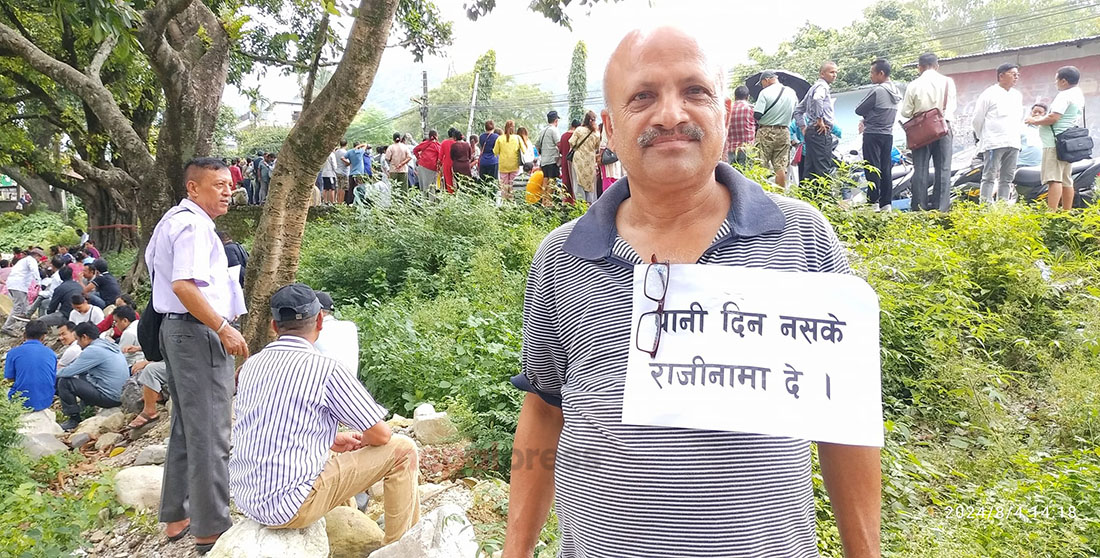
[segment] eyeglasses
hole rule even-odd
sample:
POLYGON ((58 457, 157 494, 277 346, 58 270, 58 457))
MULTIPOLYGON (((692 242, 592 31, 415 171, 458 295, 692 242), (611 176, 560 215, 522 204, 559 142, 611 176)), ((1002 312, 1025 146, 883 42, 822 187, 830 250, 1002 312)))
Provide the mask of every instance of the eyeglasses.
POLYGON ((668 261, 658 262, 654 253, 646 272, 644 283, 644 295, 649 299, 657 303, 657 310, 646 312, 641 315, 637 329, 636 348, 641 351, 649 354, 651 358, 655 358, 657 353, 661 337, 665 299, 669 283, 670 265, 668 261))

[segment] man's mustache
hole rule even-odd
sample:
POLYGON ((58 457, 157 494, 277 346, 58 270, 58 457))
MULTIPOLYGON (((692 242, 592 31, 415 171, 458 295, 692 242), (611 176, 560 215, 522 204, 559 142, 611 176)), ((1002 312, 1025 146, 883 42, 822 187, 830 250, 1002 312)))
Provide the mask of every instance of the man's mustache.
POLYGON ((666 136, 683 135, 692 140, 699 141, 704 137, 704 131, 700 126, 692 124, 683 124, 674 129, 659 129, 655 127, 646 128, 637 139, 638 145, 643 148, 651 146, 657 138, 666 136))

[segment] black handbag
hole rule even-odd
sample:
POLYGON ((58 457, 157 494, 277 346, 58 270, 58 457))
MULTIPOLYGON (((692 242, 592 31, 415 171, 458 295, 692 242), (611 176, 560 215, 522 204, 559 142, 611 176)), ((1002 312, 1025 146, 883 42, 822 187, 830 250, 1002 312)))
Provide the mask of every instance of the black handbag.
POLYGON ((601 155, 601 165, 608 165, 613 164, 619 161, 617 155, 610 149, 604 149, 601 155))
MULTIPOLYGON (((138 322, 137 338, 145 359, 152 362, 163 361, 163 356, 161 349, 159 335, 164 316, 155 310, 153 302, 153 295, 151 291, 149 301, 138 322)), ((153 280, 152 267, 150 263, 150 283, 152 286, 153 280)))
POLYGON ((1090 158, 1094 145, 1093 139, 1090 137, 1088 129, 1078 126, 1074 126, 1055 136, 1055 144, 1057 157, 1060 161, 1072 163, 1090 158))

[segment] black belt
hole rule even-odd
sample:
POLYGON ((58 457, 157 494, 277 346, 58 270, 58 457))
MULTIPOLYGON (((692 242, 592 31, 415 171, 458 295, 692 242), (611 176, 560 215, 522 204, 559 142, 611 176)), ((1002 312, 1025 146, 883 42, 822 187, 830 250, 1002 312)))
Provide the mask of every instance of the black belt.
POLYGON ((166 313, 163 318, 170 320, 179 320, 188 321, 201 324, 204 323, 189 313, 166 313))
POLYGON ((785 125, 760 125, 761 128, 789 128, 789 126, 785 125))

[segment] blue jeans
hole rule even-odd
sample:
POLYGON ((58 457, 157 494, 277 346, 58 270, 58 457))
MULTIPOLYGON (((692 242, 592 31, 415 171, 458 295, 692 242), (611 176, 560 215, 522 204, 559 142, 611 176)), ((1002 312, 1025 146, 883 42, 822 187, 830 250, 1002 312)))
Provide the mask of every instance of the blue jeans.
POLYGON ((913 150, 912 154, 914 173, 912 188, 911 211, 917 211, 928 210, 949 211, 950 201, 951 156, 953 151, 953 134, 949 134, 924 147, 913 150), (933 189, 931 200, 928 199, 928 189, 930 180, 933 189), (934 168, 934 176, 929 174, 929 162, 930 158, 934 168))

